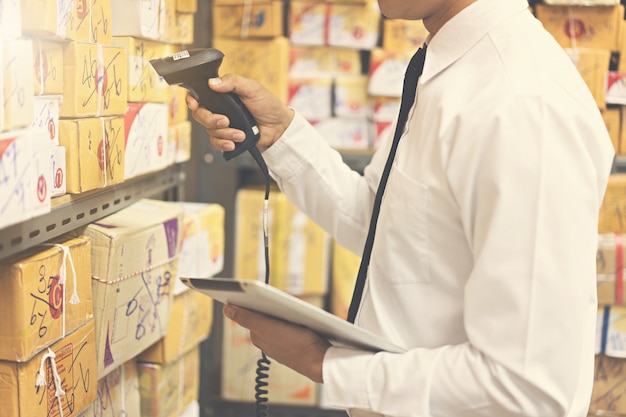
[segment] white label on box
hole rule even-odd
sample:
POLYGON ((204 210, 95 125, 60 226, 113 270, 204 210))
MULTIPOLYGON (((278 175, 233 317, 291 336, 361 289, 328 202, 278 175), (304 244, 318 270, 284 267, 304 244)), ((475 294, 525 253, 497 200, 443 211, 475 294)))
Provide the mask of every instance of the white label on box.
POLYGON ((330 80, 319 79, 316 83, 316 79, 312 79, 308 81, 303 81, 294 80, 290 81, 289 96, 289 106, 295 108, 306 120, 317 120, 330 117, 332 114, 332 84, 330 80))
POLYGON ((338 149, 364 149, 370 147, 368 123, 366 118, 344 118, 334 117, 318 121, 311 122, 332 147, 338 149))
POLYGON ((608 323, 603 323, 606 328, 606 342, 605 353, 607 356, 619 358, 626 358, 626 308, 618 306, 611 306, 609 315, 608 316, 608 323))
POLYGON ((52 184, 51 197, 57 197, 66 194, 66 152, 65 147, 61 146, 50 147, 51 170, 52 180, 51 179, 52 184))
POLYGON ((32 167, 32 175, 31 180, 28 184, 28 190, 30 198, 30 217, 37 216, 50 212, 51 205, 52 176, 50 155, 48 141, 48 134, 46 130, 40 129, 29 129, 30 135, 30 139, 32 142, 32 155, 31 159, 32 167))
POLYGON ((36 96, 33 98, 34 106, 34 119, 30 127, 47 130, 49 140, 48 142, 49 146, 58 146, 59 144, 58 130, 59 120, 59 111, 61 96, 36 96))
POLYGON ((168 130, 168 107, 166 103, 130 103, 124 117, 125 129, 128 133, 126 140, 125 163, 125 180, 139 175, 155 171, 164 168, 168 162, 168 148, 167 144, 168 130))
POLYGON ((0 202, 0 227, 7 226, 29 218, 29 196, 27 185, 31 182, 32 170, 32 144, 28 132, 23 131, 10 132, 0 135, 0 194, 2 198, 0 202))
POLYGON ((401 97, 402 93, 404 74, 406 71, 408 65, 408 61, 393 59, 386 59, 374 68, 371 70, 368 86, 368 93, 373 96, 394 97, 401 97))
POLYGON ((2 60, 4 83, 4 99, 2 103, 4 107, 4 127, 6 130, 26 127, 30 126, 33 120, 34 75, 32 41, 20 39, 20 40, 5 41, 1 43, 2 47, 0 53, 5 55, 2 60))
POLYGON ((158 40, 161 32, 160 24, 161 14, 161 0, 111 0, 112 16, 112 36, 130 36, 149 39, 158 40))

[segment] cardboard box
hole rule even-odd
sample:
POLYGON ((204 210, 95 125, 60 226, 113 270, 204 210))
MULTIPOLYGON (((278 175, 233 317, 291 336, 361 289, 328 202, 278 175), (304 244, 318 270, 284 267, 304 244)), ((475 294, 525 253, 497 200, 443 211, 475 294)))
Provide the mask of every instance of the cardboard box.
POLYGON ((289 24, 288 22, 289 37, 292 45, 305 46, 324 46, 327 42, 327 17, 330 12, 330 4, 324 2, 306 1, 300 1, 296 0, 289 3, 289 24))
POLYGON ((589 411, 592 414, 608 416, 616 416, 626 414, 626 379, 623 378, 626 371, 626 359, 620 359, 612 358, 602 355, 596 355, 595 361, 594 380, 592 395, 589 411))
POLYGON ((332 277, 331 279, 332 285, 330 307, 330 311, 334 314, 342 318, 346 319, 354 288, 358 271, 360 265, 361 257, 344 248, 335 241, 333 241, 332 250, 332 277))
POLYGON ((604 198, 599 213, 599 222, 598 229, 599 233, 626 233, 626 174, 622 173, 616 173, 610 175, 604 198))
POLYGON ((603 329, 604 327, 602 344, 604 348, 602 350, 606 356, 620 358, 626 358, 626 307, 620 306, 605 307, 610 311, 604 317, 603 329))
POLYGON ((169 124, 173 124, 189 120, 188 108, 186 102, 186 98, 188 91, 184 88, 178 85, 169 86, 169 116, 168 120, 169 124))
POLYGON ((626 124, 621 122, 621 121, 625 116, 626 110, 626 106, 620 106, 618 111, 620 112, 620 122, 619 141, 619 146, 617 150, 617 155, 626 155, 626 124))
POLYGON ((607 98, 607 77, 610 61, 611 52, 609 50, 591 49, 576 48, 574 49, 566 49, 566 51, 576 66, 583 79, 587 85, 600 109, 606 108, 607 98))
POLYGON ((596 259, 598 304, 601 306, 608 305, 623 305, 626 299, 626 294, 624 286, 624 271, 626 255, 623 247, 626 236, 618 233, 605 233, 598 236, 598 247, 596 259))
POLYGON ((173 51, 172 46, 158 42, 130 37, 119 37, 115 36, 112 41, 115 46, 123 48, 126 52, 127 58, 128 102, 167 102, 170 98, 170 87, 163 78, 158 75, 154 69, 149 63, 150 60, 170 55, 173 51))
POLYGON ((183 45, 189 45, 193 44, 194 40, 194 14, 190 13, 175 13, 175 19, 176 23, 175 24, 176 31, 175 36, 175 43, 183 45))
POLYGON ((66 171, 66 158, 65 147, 61 146, 54 146, 50 148, 51 174, 51 178, 52 188, 50 192, 51 198, 61 196, 66 194, 66 180, 67 176, 66 171))
POLYGON ((624 14, 624 9, 622 5, 612 6, 556 6, 537 3, 535 7, 535 15, 563 48, 579 48, 606 49, 612 51, 618 51, 620 27, 624 14))
POLYGON ((289 72, 289 76, 293 78, 314 78, 335 77, 347 75, 361 75, 362 68, 359 50, 342 48, 322 47, 293 47, 290 49, 289 72))
POLYGON ((606 76, 606 90, 605 95, 606 103, 610 104, 621 105, 626 105, 626 72, 608 71, 608 73, 606 76))
POLYGON ((334 83, 333 106, 333 115, 340 117, 367 117, 370 113, 367 89, 369 80, 367 76, 343 76, 335 79, 334 83))
POLYGON ((183 211, 177 204, 153 200, 143 199, 80 230, 92 239, 92 256, 94 315, 96 321, 97 369, 99 380, 121 364, 133 358, 165 335, 169 319, 174 277, 176 273, 178 249, 180 242, 183 211))
MULTIPOLYGON (((223 327, 221 377, 221 397, 226 400, 242 402, 255 402, 255 382, 257 366, 257 362, 261 357, 261 351, 252 344, 248 330, 238 325, 227 318, 223 318, 224 322, 223 327)), ((276 361, 271 360, 269 376, 266 380, 271 404, 306 406, 316 406, 318 402, 319 385, 302 375, 276 361)), ((318 297, 308 297, 303 299, 320 307, 322 300, 318 297)))
POLYGON ((0 131, 13 130, 30 126, 33 119, 33 98, 34 94, 32 81, 34 76, 33 70, 32 41, 27 40, 0 41, 0 77, 4 82, 0 98, 0 131))
POLYGON ((6 132, 0 135, 0 171, 4 176, 0 184, 0 195, 5 196, 0 205, 0 228, 23 221, 50 210, 50 196, 48 192, 48 187, 51 179, 46 131, 31 129, 6 132))
POLYGON ((610 137, 616 153, 619 154, 620 150, 620 138, 622 126, 621 125, 621 108, 610 107, 612 108, 607 108, 601 111, 603 119, 607 128, 610 137))
POLYGON ((139 385, 137 366, 135 360, 130 360, 121 365, 99 380, 97 384, 98 399, 93 406, 93 412, 87 417, 114 416, 141 416, 139 385))
POLYGON ((57 239, 50 244, 37 246, 17 260, 0 264, 0 278, 3 284, 3 289, 0 293, 0 304, 5 317, 0 323, 0 360, 23 362, 64 337, 93 317, 91 281, 90 242, 88 238, 79 237, 72 239, 57 239))
POLYGON ((169 125, 168 132, 169 149, 167 154, 168 156, 169 165, 176 163, 181 163, 190 160, 191 156, 192 128, 191 121, 184 121, 171 124, 169 125))
POLYGON ((214 4, 212 8, 213 14, 213 36, 231 38, 269 38, 284 35, 283 25, 284 17, 284 6, 283 2, 278 0, 268 1, 262 2, 255 2, 249 5, 242 3, 235 5, 226 5, 214 4))
POLYGON ((59 140, 58 134, 59 126, 59 109, 62 96, 35 96, 33 100, 33 107, 34 111, 33 116, 32 128, 41 129, 47 131, 49 140, 48 142, 49 146, 59 146, 59 140))
POLYGON ((168 105, 164 103, 128 103, 126 114, 124 115, 125 145, 124 179, 128 179, 164 168, 168 163, 168 105))
POLYGON ((225 58, 220 68, 220 74, 234 73, 257 80, 284 102, 287 100, 287 79, 289 56, 289 40, 284 37, 277 37, 266 40, 250 39, 246 40, 230 39, 218 37, 213 39, 213 46, 225 54, 225 58))
POLYGON ((15 39, 22 36, 21 14, 20 1, 3 1, 0 5, 0 39, 15 39))
POLYGON ((159 417, 177 416, 187 408, 190 404, 198 399, 200 372, 200 347, 195 347, 177 360, 166 365, 138 362, 138 370, 140 389, 142 416, 159 417))
POLYGON ((294 108, 307 120, 316 120, 322 118, 327 118, 332 116, 332 105, 333 101, 332 97, 333 79, 329 78, 289 78, 289 91, 288 106, 294 108))
POLYGON ((382 48, 385 50, 391 50, 399 52, 406 51, 415 51, 423 45, 428 35, 428 32, 424 25, 422 20, 383 19, 382 48))
POLYGON ((160 0, 161 14, 163 31, 159 39, 160 41, 168 43, 175 43, 178 41, 177 37, 179 33, 178 29, 176 26, 177 23, 176 18, 176 0, 160 0))
POLYGON ((39 95, 57 95, 63 93, 63 44, 50 40, 37 40, 33 42, 34 94, 39 95))
POLYGON ((89 42, 105 45, 112 45, 112 29, 111 25, 112 19, 112 13, 111 0, 87 0, 91 2, 90 9, 90 24, 91 30, 89 42))
POLYGON ((140 362, 159 364, 168 364, 178 359, 183 355, 196 347, 209 337, 213 320, 213 300, 197 291, 187 291, 174 297, 172 302, 169 322, 167 331, 164 337, 139 355, 137 359, 140 362))
POLYGON ((390 51, 380 48, 376 48, 371 51, 370 61, 369 76, 368 93, 373 96, 390 97, 396 97, 398 98, 402 96, 403 83, 404 75, 414 51, 390 51))
POLYGON ((128 93, 128 79, 126 53, 122 48, 85 43, 71 42, 64 47, 64 78, 65 82, 63 93, 64 98, 61 108, 61 117, 68 118, 119 115, 123 115, 126 109, 128 93))
POLYGON ((163 36, 165 29, 165 18, 161 0, 111 0, 111 5, 113 18, 111 23, 113 36, 129 36, 146 39, 158 40, 163 36))
POLYGON ((96 400, 95 348, 94 339, 94 320, 90 319, 80 327, 62 339, 24 363, 0 361, 0 391, 2 395, 0 402, 4 415, 19 417, 44 416, 72 416, 89 405, 96 400), (63 390, 64 394, 59 393, 59 389, 63 390))
POLYGON ((377 46, 379 42, 379 30, 381 19, 381 15, 377 2, 368 2, 362 5, 340 4, 331 4, 327 33, 328 39, 327 44, 331 46, 349 48, 363 50, 370 50, 377 46))
POLYGON ((124 132, 124 121, 122 117, 71 119, 60 120, 60 144, 66 148, 66 156, 67 192, 75 194, 106 187, 122 182, 124 178, 124 163, 125 155, 124 132))
POLYGON ((311 122, 332 147, 336 149, 367 149, 371 147, 371 141, 369 137, 369 125, 366 117, 332 117, 311 122))
MULTIPOLYGON (((225 226, 225 208, 218 204, 179 202, 185 213, 179 255, 178 277, 197 277, 201 278, 213 276, 222 271, 224 264, 225 226)), ((174 286, 174 294, 179 294, 189 289, 177 279, 174 286)))
POLYGON ((23 31, 35 38, 51 38, 64 39, 82 42, 91 42, 91 37, 90 27, 91 19, 91 0, 77 0, 73 1, 51 0, 20 0, 22 9, 22 21, 23 31))
POLYGON ((176 9, 178 12, 189 13, 195 13, 197 10, 197 0, 177 0, 176 3, 176 9))

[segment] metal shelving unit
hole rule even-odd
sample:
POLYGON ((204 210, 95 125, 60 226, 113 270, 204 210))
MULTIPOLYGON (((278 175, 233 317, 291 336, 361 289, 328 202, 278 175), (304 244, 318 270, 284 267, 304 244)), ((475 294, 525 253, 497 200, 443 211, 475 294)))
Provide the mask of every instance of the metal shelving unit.
POLYGON ((174 193, 172 200, 177 198, 185 176, 180 165, 174 165, 163 170, 127 181, 102 190, 98 190, 74 197, 70 195, 63 196, 53 200, 53 205, 51 212, 8 227, 0 230, 0 261, 7 258, 33 246, 47 241, 82 226, 89 224, 126 207, 140 199, 158 196, 168 193, 174 193))

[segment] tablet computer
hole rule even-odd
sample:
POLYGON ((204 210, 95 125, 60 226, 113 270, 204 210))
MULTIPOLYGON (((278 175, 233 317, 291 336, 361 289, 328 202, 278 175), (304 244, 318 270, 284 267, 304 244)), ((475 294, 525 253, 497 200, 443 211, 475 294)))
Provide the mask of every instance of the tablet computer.
POLYGON ((385 351, 400 353, 406 350, 371 332, 356 326, 324 310, 314 306, 287 293, 256 280, 240 280, 228 278, 184 278, 180 280, 187 286, 204 294, 224 304, 230 304, 242 307, 299 325, 305 326, 325 337, 333 344, 357 348, 370 351, 385 351))

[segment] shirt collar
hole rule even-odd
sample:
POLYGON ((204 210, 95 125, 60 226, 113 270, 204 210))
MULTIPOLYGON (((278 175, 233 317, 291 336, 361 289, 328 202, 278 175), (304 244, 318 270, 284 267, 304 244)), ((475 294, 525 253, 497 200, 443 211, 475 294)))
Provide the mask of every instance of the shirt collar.
POLYGON ((437 33, 431 39, 430 35, 427 40, 428 50, 423 73, 420 79, 420 83, 424 83, 435 76, 457 60, 490 31, 493 26, 512 13, 528 8, 528 0, 478 0, 464 9, 443 25, 437 33))

